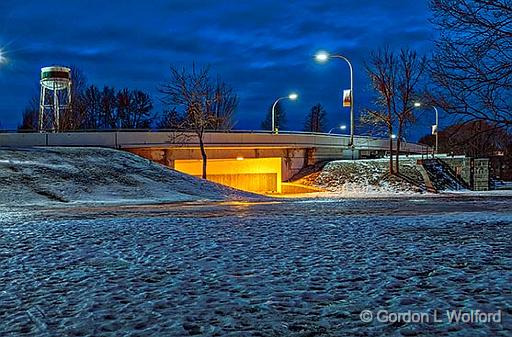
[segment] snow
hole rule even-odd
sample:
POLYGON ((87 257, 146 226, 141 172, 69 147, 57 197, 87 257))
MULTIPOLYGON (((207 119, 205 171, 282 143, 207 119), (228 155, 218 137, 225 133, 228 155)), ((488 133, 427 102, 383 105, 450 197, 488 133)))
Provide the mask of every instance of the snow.
POLYGON ((186 175, 126 152, 102 148, 32 148, 28 149, 0 149, 0 206, 28 206, 45 205, 115 203, 120 204, 137 203, 185 202, 215 200, 248 200, 257 199, 261 197, 186 175))
POLYGON ((389 160, 345 160, 333 161, 326 164, 320 172, 316 172, 297 181, 299 183, 324 189, 329 192, 338 194, 344 197, 360 197, 376 195, 387 196, 394 194, 409 194, 421 193, 424 188, 424 183, 420 173, 416 167, 416 159, 412 158, 402 158, 400 164, 400 169, 402 174, 409 177, 412 183, 391 175, 389 175, 389 160))
POLYGON ((402 336, 481 336, 510 335, 512 260, 512 198, 472 198, 456 196, 433 198, 420 195, 407 199, 290 201, 266 203, 227 203, 203 206, 153 205, 122 207, 76 207, 73 212, 53 208, 48 211, 36 211, 12 221, 0 219, 0 304, 0 336, 148 336, 402 336), (505 318, 501 324, 407 324, 363 323, 358 317, 362 310, 387 310, 391 312, 444 310, 459 308, 490 311, 502 310, 505 318))

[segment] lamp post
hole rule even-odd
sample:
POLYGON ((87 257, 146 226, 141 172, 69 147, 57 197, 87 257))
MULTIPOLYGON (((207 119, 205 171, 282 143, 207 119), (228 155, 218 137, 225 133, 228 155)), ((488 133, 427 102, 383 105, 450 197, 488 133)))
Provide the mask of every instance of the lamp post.
POLYGON ((298 94, 294 93, 292 93, 287 96, 284 96, 279 98, 273 103, 271 111, 272 119, 272 132, 273 134, 277 134, 277 131, 275 125, 275 109, 277 105, 277 103, 283 99, 289 99, 293 101, 297 99, 298 98, 298 94))
MULTIPOLYGON (((434 154, 437 155, 438 153, 438 146, 439 140, 438 136, 439 126, 439 116, 438 109, 434 106, 432 106, 435 112, 435 123, 433 131, 433 133, 435 129, 435 143, 434 154)), ((416 107, 421 107, 422 104, 419 102, 415 102, 414 105, 416 107)))
POLYGON ((350 131, 350 142, 349 146, 354 147, 354 104, 353 81, 353 68, 351 63, 348 58, 344 56, 339 54, 331 55, 325 52, 320 52, 315 55, 315 59, 319 62, 326 62, 330 58, 337 58, 346 61, 349 67, 350 73, 350 131))

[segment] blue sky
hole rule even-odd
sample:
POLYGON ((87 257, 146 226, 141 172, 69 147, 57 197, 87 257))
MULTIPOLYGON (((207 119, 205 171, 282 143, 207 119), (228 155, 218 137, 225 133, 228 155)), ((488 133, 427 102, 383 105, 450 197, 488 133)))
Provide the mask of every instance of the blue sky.
MULTIPOLYGON (((348 109, 341 108, 341 91, 349 86, 348 67, 341 61, 334 60, 324 65, 316 64, 313 59, 315 52, 320 49, 344 54, 353 61, 355 70, 355 91, 356 109, 368 103, 370 90, 363 63, 369 51, 387 44, 393 48, 410 47, 428 55, 432 50, 434 31, 428 20, 430 15, 427 1, 386 0, 286 1, 273 0, 245 1, 154 0, 150 1, 63 1, 1 0, 0 5, 0 43, 8 62, 0 65, 0 120, 4 128, 15 128, 28 99, 38 92, 39 67, 55 64, 78 66, 85 74, 89 82, 99 86, 110 85, 120 88, 139 88, 148 92, 158 101, 157 86, 168 78, 170 65, 189 66, 194 62, 199 65, 211 65, 211 69, 235 88, 241 98, 237 114, 237 129, 258 129, 266 111, 275 98, 296 90, 301 98, 295 102, 284 102, 289 121, 288 129, 301 130, 306 112, 317 102, 327 107, 330 127, 348 122, 348 109)), ((155 113, 162 109, 157 102, 155 113)))

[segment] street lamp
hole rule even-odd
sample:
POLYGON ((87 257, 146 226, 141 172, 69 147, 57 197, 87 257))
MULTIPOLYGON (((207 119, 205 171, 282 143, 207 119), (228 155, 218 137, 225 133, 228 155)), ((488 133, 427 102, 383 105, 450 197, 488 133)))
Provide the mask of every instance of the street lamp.
POLYGON ((338 58, 346 61, 349 67, 350 73, 350 104, 351 102, 350 109, 350 146, 354 146, 354 111, 353 76, 353 68, 351 63, 348 58, 344 56, 339 54, 331 55, 324 51, 316 53, 315 58, 317 62, 324 63, 330 58, 338 58))
MULTIPOLYGON (((434 154, 438 154, 438 138, 439 120, 439 116, 438 109, 434 106, 431 107, 435 110, 436 117, 435 118, 435 125, 433 125, 433 129, 432 131, 433 135, 435 131, 435 147, 434 154)), ((414 107, 421 107, 421 102, 415 102, 414 105, 414 107)))
MULTIPOLYGON (((347 126, 346 128, 346 125, 341 125, 340 124, 339 129, 342 131, 346 130, 347 126)), ((328 133, 331 134, 333 130, 337 129, 339 127, 335 127, 331 129, 330 130, 328 133)))
POLYGON ((7 61, 7 57, 6 59, 5 54, 3 50, 1 48, 0 51, 0 64, 6 63, 7 61))
POLYGON ((272 116, 272 132, 275 134, 277 134, 277 130, 275 126, 275 107, 276 107, 278 102, 283 99, 289 99, 293 101, 297 99, 298 98, 298 94, 294 93, 290 93, 288 96, 284 96, 279 98, 273 103, 271 112, 272 116))

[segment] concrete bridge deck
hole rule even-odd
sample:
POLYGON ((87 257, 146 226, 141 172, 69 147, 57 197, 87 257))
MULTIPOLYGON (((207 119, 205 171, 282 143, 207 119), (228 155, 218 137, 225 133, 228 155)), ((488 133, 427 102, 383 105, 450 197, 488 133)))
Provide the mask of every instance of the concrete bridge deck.
MULTIPOLYGON (((0 146, 95 146, 117 148, 144 147, 167 147, 182 146, 189 147, 200 146, 197 137, 192 133, 168 131, 149 131, 145 130, 135 131, 121 131, 87 131, 48 133, 0 133, 0 146)), ((204 137, 205 147, 277 147, 282 146, 290 148, 295 147, 344 147, 348 149, 349 145, 349 136, 320 133, 294 132, 281 132, 277 134, 261 131, 233 131, 229 132, 205 132, 204 137)), ((386 151, 389 147, 389 139, 364 136, 355 136, 354 143, 354 150, 379 150, 386 151)), ((407 153, 423 154, 429 151, 428 146, 412 143, 402 143, 402 152, 407 153)))

